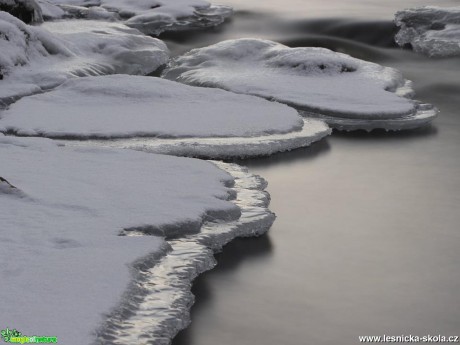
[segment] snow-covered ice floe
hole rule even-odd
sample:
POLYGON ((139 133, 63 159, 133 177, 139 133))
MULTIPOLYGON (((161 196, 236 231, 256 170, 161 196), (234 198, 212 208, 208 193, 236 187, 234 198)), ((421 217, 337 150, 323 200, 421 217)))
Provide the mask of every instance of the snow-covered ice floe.
POLYGON ((446 8, 431 6, 403 10, 396 13, 395 18, 395 23, 400 29, 395 38, 396 42, 401 46, 409 45, 417 52, 425 54, 432 57, 443 57, 456 56, 460 55, 460 7, 454 7, 446 8))
POLYGON ((404 79, 399 71, 322 48, 290 48, 274 42, 257 39, 238 39, 221 42, 205 48, 195 49, 173 60, 163 74, 165 78, 193 85, 222 88, 233 92, 258 96, 290 105, 301 111, 305 116, 323 119, 334 128, 345 130, 383 128, 389 130, 409 129, 428 124, 438 113, 432 106, 409 99, 413 94, 410 82, 404 79))
POLYGON ((138 344, 140 338, 147 344, 169 345, 172 337, 180 330, 186 327, 190 321, 189 309, 195 300, 191 290, 191 283, 196 276, 205 271, 213 268, 216 262, 213 256, 214 252, 220 251, 222 247, 236 237, 258 236, 265 233, 270 227, 275 219, 275 215, 268 210, 269 196, 264 190, 266 186, 266 181, 258 176, 249 174, 246 169, 237 165, 218 162, 214 162, 217 166, 231 174, 235 181, 233 188, 236 195, 234 202, 241 210, 241 217, 237 220, 225 223, 208 222, 203 225, 200 233, 168 241, 173 249, 152 268, 145 271, 144 279, 140 281, 138 294, 132 296, 132 302, 124 304, 124 309, 111 314, 106 323, 101 326, 97 344, 107 344, 107 340, 112 344, 138 344))
POLYGON ((115 343, 126 344, 132 342, 114 341, 110 334, 119 332, 122 340, 128 319, 138 322, 144 313, 151 313, 143 325, 155 324, 147 330, 135 326, 138 337, 142 331, 166 340, 186 324, 191 300, 190 282, 196 274, 213 266, 212 252, 236 236, 258 235, 269 229, 275 217, 267 208, 268 200, 263 181, 236 166, 184 158, 150 154, 128 150, 111 150, 96 148, 71 148, 59 146, 51 140, 40 138, 17 138, 0 135, 1 176, 0 181, 0 238, 2 242, 0 278, 2 282, 0 318, 5 327, 15 328, 25 335, 57 336, 58 342, 68 345, 93 344, 96 338, 106 345, 109 338, 115 343), (142 309, 148 303, 148 311, 142 309))
POLYGON ((116 73, 139 74, 149 74, 167 62, 169 57, 169 52, 165 44, 160 40, 144 35, 137 30, 128 27, 122 24, 97 21, 81 21, 75 20, 45 23, 38 27, 28 25, 16 18, 5 12, 0 12, 0 105, 8 104, 21 97, 54 87, 73 77, 79 76, 100 75, 116 73))
POLYGON ((194 87, 159 78, 121 75, 75 78, 48 92, 24 98, 13 104, 0 114, 0 132, 23 136, 43 136, 56 139, 67 139, 94 140, 73 142, 79 145, 98 145, 128 148, 168 154, 214 158, 244 157, 266 155, 305 146, 329 134, 331 129, 321 120, 303 120, 296 110, 285 105, 248 95, 241 95, 217 89, 194 87))
POLYGON ((67 17, 97 19, 102 19, 121 20, 127 25, 150 35, 158 35, 165 31, 177 31, 216 26, 224 22, 226 18, 230 17, 233 12, 231 7, 220 5, 213 5, 206 1, 200 0, 144 0, 140 1, 124 0, 39 0, 44 19, 53 19, 67 17))

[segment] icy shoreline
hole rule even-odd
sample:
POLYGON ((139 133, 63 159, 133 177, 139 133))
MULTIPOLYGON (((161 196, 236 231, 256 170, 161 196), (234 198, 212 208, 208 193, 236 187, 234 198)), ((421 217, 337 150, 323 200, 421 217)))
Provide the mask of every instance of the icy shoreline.
MULTIPOLYGON (((275 216, 268 208, 270 197, 264 190, 268 183, 259 176, 248 173, 247 169, 235 164, 212 162, 218 167, 229 173, 236 181, 232 188, 236 193, 236 198, 233 202, 241 209, 241 218, 230 222, 208 221, 203 224, 200 233, 168 240, 169 249, 165 256, 146 259, 136 265, 137 272, 131 285, 125 293, 126 298, 97 331, 97 339, 93 344, 149 344, 168 345, 179 331, 187 327, 191 323, 189 311, 194 302, 194 297, 191 291, 192 282, 200 274, 217 265, 213 254, 221 250, 223 246, 237 237, 259 236, 267 232, 275 220, 275 216)), ((131 236, 144 236, 142 232, 127 234, 131 236)))

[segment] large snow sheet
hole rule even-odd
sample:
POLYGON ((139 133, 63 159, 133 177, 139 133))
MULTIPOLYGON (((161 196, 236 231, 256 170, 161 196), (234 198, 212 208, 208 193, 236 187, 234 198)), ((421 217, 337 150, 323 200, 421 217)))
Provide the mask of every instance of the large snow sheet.
POLYGON ((143 0, 139 1, 123 0, 97 0, 93 1, 83 0, 42 0, 40 3, 42 7, 45 18, 55 19, 69 16, 83 18, 93 18, 119 20, 123 20, 127 26, 136 28, 147 34, 153 35, 157 35, 165 31, 176 31, 195 28, 200 28, 214 26, 221 24, 224 20, 232 15, 232 10, 229 6, 212 5, 208 2, 203 0, 143 0))
POLYGON ((146 74, 154 71, 160 66, 167 62, 169 55, 168 50, 164 43, 159 40, 143 35, 138 31, 121 24, 98 21, 74 21, 46 23, 39 27, 29 26, 5 12, 0 12, 0 80, 0 103, 9 103, 22 96, 56 86, 68 79, 77 76, 99 75, 115 73, 146 74))
POLYGON ((0 175, 0 238, 2 242, 0 275, 1 281, 0 297, 2 301, 0 312, 3 327, 15 328, 26 335, 58 336, 58 343, 69 345, 90 344, 95 337, 94 330, 105 319, 104 315, 135 293, 136 285, 128 285, 140 267, 148 268, 169 248, 160 237, 152 236, 135 237, 117 235, 135 229, 155 234, 175 235, 198 231, 202 222, 209 218, 229 221, 239 217, 240 209, 228 199, 234 195, 227 187, 233 183, 232 177, 209 162, 190 159, 142 153, 129 150, 77 149, 59 147, 47 139, 6 137, 0 134, 0 175))
POLYGON ((456 7, 444 8, 431 6, 409 9, 397 12, 395 16, 395 24, 401 28, 395 37, 396 42, 401 46, 409 45, 417 52, 425 54, 432 57, 441 57, 456 56, 460 55, 460 7, 456 7))
POLYGON ((89 77, 74 79, 49 92, 24 98, 0 114, 0 131, 11 134, 33 136, 43 136, 60 139, 86 139, 155 138, 152 143, 163 144, 159 146, 152 145, 146 150, 155 152, 212 157, 228 156, 232 153, 239 156, 246 156, 266 154, 304 146, 329 134, 329 127, 320 121, 304 122, 296 110, 285 105, 248 95, 241 95, 217 89, 194 87, 163 79, 150 77, 119 75, 98 77, 89 77), (288 140, 287 147, 278 144, 288 140), (206 150, 196 150, 205 144, 206 150))
POLYGON ((418 126, 427 122, 437 113, 433 110, 430 116, 419 116, 417 103, 405 97, 413 93, 409 82, 404 79, 399 71, 354 58, 322 48, 290 48, 274 42, 256 39, 239 39, 221 42, 208 47, 193 50, 175 59, 164 72, 163 77, 193 85, 217 87, 238 93, 255 95, 291 105, 309 115, 323 118, 334 127, 341 129, 371 129, 376 128, 399 129, 418 126), (386 120, 399 120, 398 126, 386 125, 386 120))

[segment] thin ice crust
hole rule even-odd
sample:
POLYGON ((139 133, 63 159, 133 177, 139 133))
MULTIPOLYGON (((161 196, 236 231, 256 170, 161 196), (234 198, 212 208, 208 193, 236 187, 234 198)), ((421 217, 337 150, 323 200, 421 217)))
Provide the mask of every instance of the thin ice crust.
POLYGON ((423 104, 421 103, 417 105, 415 114, 408 115, 397 119, 379 120, 365 120, 367 119, 359 120, 360 119, 355 120, 344 118, 332 117, 310 112, 299 111, 301 114, 307 117, 316 118, 324 121, 336 130, 351 131, 360 129, 370 131, 374 129, 383 129, 389 131, 407 130, 414 129, 429 125, 437 115, 439 111, 430 104, 423 104))
POLYGON ((423 7, 403 10, 396 13, 395 18, 395 24, 401 28, 395 37, 395 41, 401 46, 409 45, 417 52, 433 57, 447 57, 460 55, 460 7, 456 7, 444 8, 432 6, 423 7))
POLYGON ((400 128, 394 125, 405 121, 394 121, 417 115, 417 102, 408 98, 414 94, 409 82, 403 78, 400 72, 394 69, 357 59, 322 48, 290 48, 274 42, 256 39, 239 39, 221 42, 205 48, 195 49, 184 55, 173 60, 163 74, 165 78, 179 81, 187 84, 221 88, 238 93, 249 94, 284 103, 304 112, 319 114, 334 127, 337 123, 334 119, 338 118, 344 127, 356 129, 366 129, 381 128, 387 122, 392 129, 405 129, 404 125, 400 128))
POLYGON ((288 151, 299 148, 308 146, 317 141, 331 134, 331 129, 323 120, 317 119, 304 119, 304 124, 301 130, 283 134, 277 134, 254 137, 200 138, 168 139, 159 139, 139 138, 104 141, 67 142, 66 145, 71 145, 86 146, 91 145, 121 148, 126 148, 148 152, 180 156, 204 158, 205 159, 242 159, 263 156, 268 156, 276 153, 288 151))

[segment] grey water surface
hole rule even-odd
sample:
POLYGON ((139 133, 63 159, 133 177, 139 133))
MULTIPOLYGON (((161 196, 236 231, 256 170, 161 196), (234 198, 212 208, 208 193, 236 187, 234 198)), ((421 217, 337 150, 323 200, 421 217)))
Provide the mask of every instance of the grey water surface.
MULTIPOLYGON (((213 31, 164 36, 175 54, 230 38, 243 37, 261 37, 275 40, 291 46, 321 46, 400 69, 408 79, 413 80, 418 99, 435 104, 442 111, 431 127, 401 133, 372 132, 334 133, 331 137, 308 148, 261 159, 239 162, 267 179, 272 200, 271 207, 278 217, 268 235, 260 238, 236 240, 218 255, 219 265, 198 279, 193 286, 198 300, 192 310, 192 325, 175 338, 173 345, 286 345, 357 344, 359 335, 460 335, 460 58, 432 59, 395 47, 391 37, 395 29, 392 24, 392 13, 404 7, 429 4, 429 1, 301 1, 228 0, 236 9, 241 8, 232 21, 213 31)), ((438 6, 458 5, 459 1, 435 1, 438 6)))

